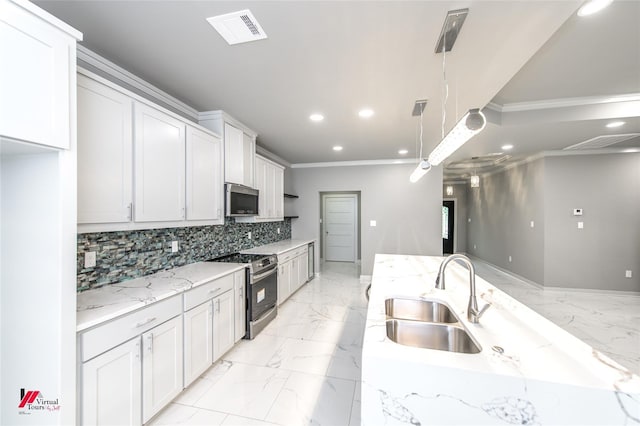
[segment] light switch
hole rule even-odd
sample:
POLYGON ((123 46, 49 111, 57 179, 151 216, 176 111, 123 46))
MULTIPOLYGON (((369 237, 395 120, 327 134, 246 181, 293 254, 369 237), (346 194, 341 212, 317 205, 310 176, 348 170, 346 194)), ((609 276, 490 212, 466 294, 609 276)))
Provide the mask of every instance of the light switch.
POLYGON ((252 234, 253 233, 249 232, 247 233, 247 237, 249 240, 252 239, 252 234))
POLYGON ((583 209, 579 208, 575 208, 577 209, 573 209, 573 215, 576 216, 581 216, 583 213, 583 209))
POLYGON ((377 225, 377 224, 376 220, 370 220, 370 226, 372 227, 376 227, 377 225))
POLYGON ((509 262, 512 262, 512 256, 509 256, 508 259, 509 262))
POLYGON ((582 222, 577 222, 577 225, 578 229, 583 229, 584 227, 584 223, 582 222))
POLYGON ((530 223, 530 227, 533 228, 534 228, 534 221, 531 221, 530 223))
POLYGON ((86 252, 85 254, 84 261, 84 267, 87 268, 92 268, 96 266, 96 254, 95 250, 90 252, 86 252))
POLYGON ((468 223, 471 223, 471 218, 468 218, 468 223))
POLYGON ((172 241, 171 250, 172 248, 172 253, 175 253, 179 251, 179 242, 177 241, 172 241))
POLYGON ((626 270, 625 273, 625 277, 628 278, 632 278, 632 271, 630 270, 626 270))
POLYGON ((280 229, 278 226, 277 230, 277 234, 280 234, 280 229))

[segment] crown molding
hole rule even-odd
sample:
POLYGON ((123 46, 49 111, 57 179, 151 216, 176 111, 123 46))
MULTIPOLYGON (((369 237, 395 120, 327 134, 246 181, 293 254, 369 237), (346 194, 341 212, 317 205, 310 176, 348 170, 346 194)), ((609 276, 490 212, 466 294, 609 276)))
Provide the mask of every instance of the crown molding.
POLYGON ((509 112, 517 112, 538 110, 573 107, 607 104, 610 103, 631 102, 640 101, 640 93, 627 94, 608 96, 595 96, 551 99, 527 102, 518 102, 502 104, 491 102, 485 107, 491 110, 502 113, 509 112))
POLYGON ((281 157, 275 154, 274 154, 263 147, 257 144, 256 145, 256 153, 262 156, 283 166, 291 168, 290 167, 293 165, 281 157))
POLYGON ((153 99, 174 109, 182 113, 187 117, 197 122, 199 114, 197 110, 149 83, 96 53, 79 44, 77 46, 77 59, 106 74, 116 80, 145 94, 153 99))
POLYGON ((291 169, 300 168, 315 168, 338 167, 363 166, 388 165, 409 164, 416 164, 416 159, 382 159, 380 160, 361 160, 347 161, 329 162, 307 163, 295 163, 290 165, 291 169))

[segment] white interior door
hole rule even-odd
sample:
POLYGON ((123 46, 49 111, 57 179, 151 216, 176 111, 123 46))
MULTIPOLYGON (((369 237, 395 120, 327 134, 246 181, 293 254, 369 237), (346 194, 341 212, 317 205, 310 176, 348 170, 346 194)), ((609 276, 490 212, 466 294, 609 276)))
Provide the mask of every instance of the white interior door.
POLYGON ((357 195, 353 194, 347 194, 343 195, 326 195, 323 197, 324 217, 323 221, 324 229, 324 237, 325 260, 330 261, 354 262, 356 258, 357 218, 357 195))

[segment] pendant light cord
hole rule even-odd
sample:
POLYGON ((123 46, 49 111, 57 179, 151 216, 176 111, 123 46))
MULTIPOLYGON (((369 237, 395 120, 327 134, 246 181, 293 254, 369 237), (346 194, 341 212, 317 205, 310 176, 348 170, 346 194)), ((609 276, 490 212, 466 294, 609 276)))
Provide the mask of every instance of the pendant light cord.
POLYGON ((443 73, 443 85, 442 108, 442 113, 441 134, 441 138, 444 139, 445 134, 446 112, 446 104, 448 100, 449 93, 449 89, 448 84, 446 73, 446 30, 443 37, 443 63, 442 67, 443 73))

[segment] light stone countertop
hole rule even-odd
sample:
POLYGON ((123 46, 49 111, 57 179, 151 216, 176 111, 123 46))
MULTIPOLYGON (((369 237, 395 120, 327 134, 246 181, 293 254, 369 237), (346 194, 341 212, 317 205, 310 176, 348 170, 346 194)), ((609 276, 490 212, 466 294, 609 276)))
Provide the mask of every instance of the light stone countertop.
POLYGON ((78 293, 77 298, 77 333, 94 326, 132 312, 143 307, 170 297, 215 279, 245 268, 245 264, 231 263, 198 262, 149 275, 140 278, 107 285, 99 288, 78 293))
POLYGON ((476 283, 479 307, 491 302, 490 307, 477 324, 468 323, 466 314, 469 295, 469 272, 453 261, 447 268, 446 290, 435 289, 434 284, 442 257, 432 257, 377 254, 375 261, 363 348, 362 395, 362 424, 495 424, 499 422, 523 424, 619 424, 640 423, 640 378, 615 362, 477 276, 476 283), (439 300, 450 306, 466 329, 481 346, 480 354, 467 354, 411 347, 394 343, 386 335, 385 300, 391 297, 439 300), (491 349, 494 345, 505 349, 502 354, 491 349))
POLYGON ((314 239, 291 239, 287 240, 284 240, 264 245, 241 251, 241 253, 252 254, 276 255, 280 255, 286 252, 308 244, 317 241, 314 239))

